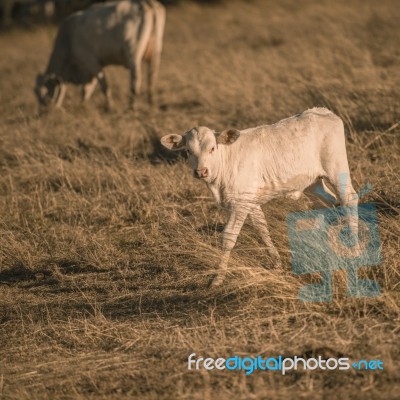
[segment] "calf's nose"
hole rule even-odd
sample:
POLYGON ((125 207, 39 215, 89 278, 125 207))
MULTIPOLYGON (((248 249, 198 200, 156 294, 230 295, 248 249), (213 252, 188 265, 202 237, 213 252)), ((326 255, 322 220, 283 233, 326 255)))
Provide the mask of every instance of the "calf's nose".
POLYGON ((195 169, 196 175, 200 178, 204 178, 208 176, 208 169, 206 168, 195 169))

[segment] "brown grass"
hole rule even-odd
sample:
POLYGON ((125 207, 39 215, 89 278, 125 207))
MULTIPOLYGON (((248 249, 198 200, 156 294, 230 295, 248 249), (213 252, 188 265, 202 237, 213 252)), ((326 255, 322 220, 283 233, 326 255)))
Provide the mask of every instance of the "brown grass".
POLYGON ((12 31, 0 37, 1 58, 0 63, 0 210, 1 214, 0 285, 0 399, 173 398, 203 399, 224 398, 398 398, 400 387, 399 359, 400 305, 399 134, 400 106, 400 10, 396 1, 253 1, 200 5, 187 1, 169 9, 157 107, 151 111, 143 101, 136 116, 127 111, 128 73, 115 67, 107 71, 114 93, 117 109, 105 114, 101 95, 97 91, 92 103, 82 108, 76 88, 70 88, 64 110, 38 118, 32 89, 36 72, 44 69, 56 29, 40 27, 32 31, 12 31), (155 139, 166 133, 180 133, 200 123, 218 129, 229 127, 243 128, 276 121, 313 106, 328 106, 345 120, 351 170, 357 190, 370 181, 375 190, 364 199, 377 201, 384 263, 362 273, 382 285, 382 296, 376 299, 351 299, 346 296, 345 274, 336 273, 334 302, 327 304, 304 304, 297 300, 297 289, 310 279, 292 275, 285 221, 287 212, 309 208, 308 201, 275 201, 266 207, 274 240, 284 260, 284 274, 268 269, 270 261, 253 229, 246 225, 234 252, 227 283, 219 289, 207 290, 208 276, 218 264, 220 230, 226 215, 213 202, 205 187, 193 180, 184 160, 163 161, 155 139), (187 356, 193 352, 203 356, 341 354, 353 358, 381 358, 386 370, 379 372, 294 372, 282 377, 279 373, 199 372, 187 371, 187 356))

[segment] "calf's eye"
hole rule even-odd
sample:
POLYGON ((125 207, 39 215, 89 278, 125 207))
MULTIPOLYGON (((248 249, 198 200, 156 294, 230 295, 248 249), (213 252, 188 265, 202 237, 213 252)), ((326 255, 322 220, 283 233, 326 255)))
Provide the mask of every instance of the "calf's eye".
POLYGON ((211 148, 210 153, 213 153, 215 149, 215 146, 211 148))

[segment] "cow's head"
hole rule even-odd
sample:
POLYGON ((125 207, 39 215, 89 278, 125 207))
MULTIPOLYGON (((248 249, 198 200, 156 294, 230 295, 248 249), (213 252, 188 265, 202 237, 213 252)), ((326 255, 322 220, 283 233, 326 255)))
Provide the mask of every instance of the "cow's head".
POLYGON ((190 166, 192 167, 194 176, 207 182, 211 182, 215 180, 218 169, 220 157, 218 153, 222 151, 222 146, 230 145, 236 141, 240 135, 239 131, 235 129, 227 129, 219 133, 213 131, 206 127, 197 127, 187 131, 184 135, 170 134, 161 138, 162 145, 168 149, 174 151, 186 150, 190 166))
POLYGON ((36 84, 34 90, 34 92, 38 100, 40 108, 46 108, 54 104, 59 94, 61 80, 53 74, 50 75, 46 74, 38 74, 36 80, 36 84))

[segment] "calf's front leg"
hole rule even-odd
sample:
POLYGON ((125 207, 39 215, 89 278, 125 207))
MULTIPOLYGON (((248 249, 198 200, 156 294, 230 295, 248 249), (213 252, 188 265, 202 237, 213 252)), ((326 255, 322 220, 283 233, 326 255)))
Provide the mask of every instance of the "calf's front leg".
POLYGON ((230 215, 227 223, 224 229, 222 236, 222 250, 223 252, 218 272, 214 277, 211 283, 210 287, 215 287, 221 284, 225 277, 229 258, 232 250, 235 245, 238 236, 248 214, 247 210, 233 208, 230 211, 230 215))

